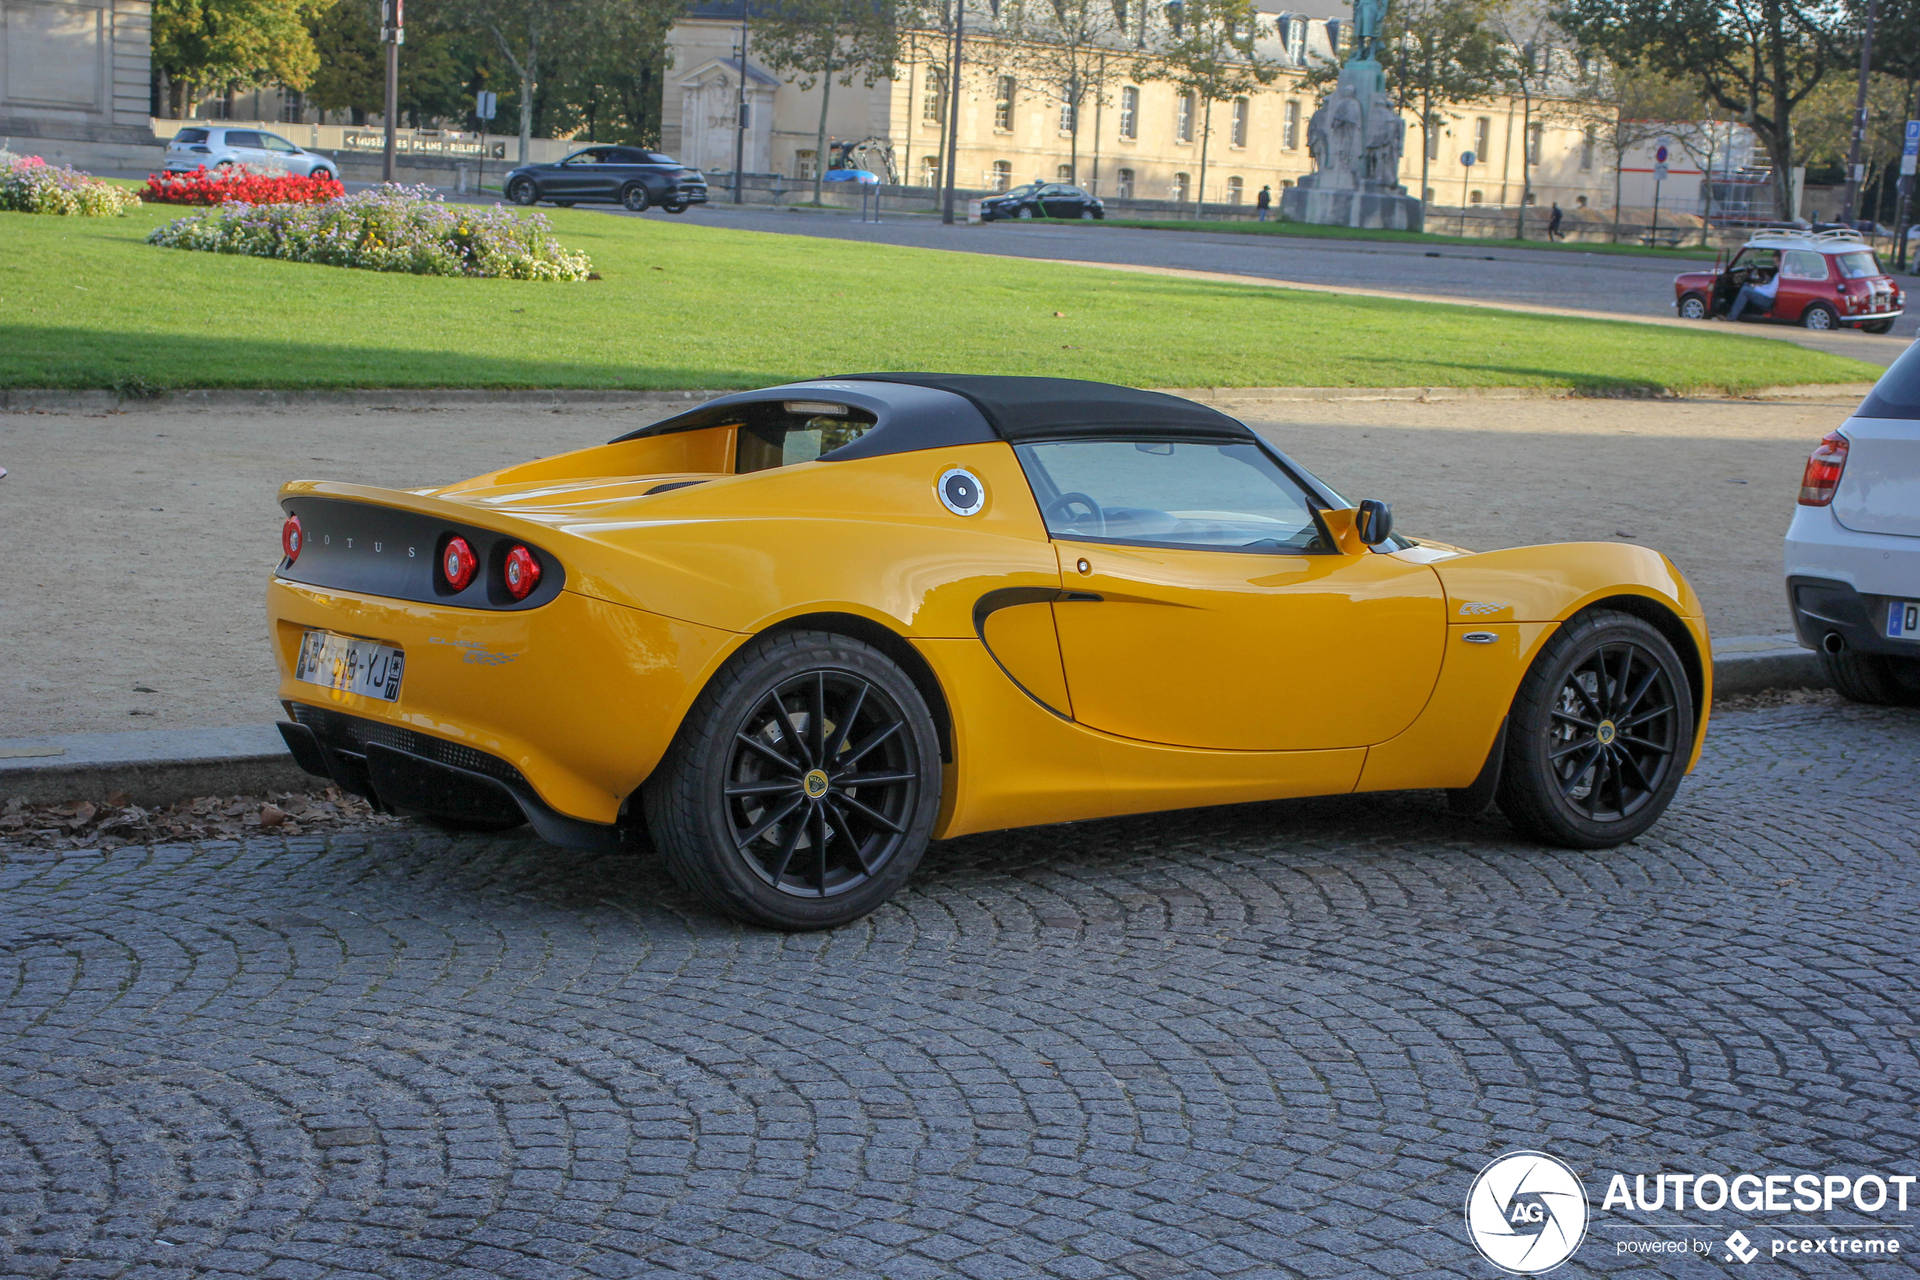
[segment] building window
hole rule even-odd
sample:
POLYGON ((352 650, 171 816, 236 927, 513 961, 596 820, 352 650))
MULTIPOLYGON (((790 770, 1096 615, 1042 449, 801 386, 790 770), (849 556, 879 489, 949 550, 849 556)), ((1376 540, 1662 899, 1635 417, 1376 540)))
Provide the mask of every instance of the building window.
POLYGON ((1232 147, 1243 148, 1247 145, 1248 125, 1250 106, 1249 99, 1245 97, 1236 97, 1233 101, 1232 125, 1230 138, 1232 147))
POLYGON ((1067 164, 1059 164, 1056 170, 1056 181, 1065 184, 1072 184, 1074 175, 1071 166, 1067 164))
POLYGON ((1129 168, 1122 168, 1117 171, 1116 186, 1116 199, 1131 199, 1134 193, 1135 177, 1134 171, 1129 168))
POLYGON ((1541 160, 1543 136, 1543 124, 1536 122, 1528 125, 1527 138, 1527 160, 1530 165, 1538 165, 1541 160))
POLYGON ((795 157, 795 168, 796 176, 802 180, 810 180, 815 176, 816 164, 816 153, 813 149, 796 150, 795 157))
POLYGON ((1429 161, 1435 161, 1439 159, 1443 133, 1443 129, 1436 127, 1430 127, 1425 130, 1426 156, 1429 161))
POLYGON ((998 191, 1005 191, 1009 189, 1011 184, 1011 167, 1010 162, 1003 160, 993 161, 991 172, 991 189, 998 191))
POLYGON ((1014 78, 1010 76, 1002 76, 997 78, 994 118, 994 129, 1001 131, 1012 131, 1014 116, 1014 102, 1016 87, 1014 78))
POLYGON ((1435 189, 1431 186, 1424 188, 1423 203, 1429 205, 1433 204, 1435 197, 1435 189))
POLYGON ((929 67, 922 105, 922 119, 924 123, 936 126, 944 125, 948 95, 944 69, 929 67))
POLYGON ((1483 191, 1475 189, 1471 191, 1469 197, 1469 203, 1473 205, 1479 205, 1483 203, 1483 191))
POLYGON ((1226 183, 1227 202, 1231 205, 1238 205, 1242 203, 1244 192, 1244 179, 1239 176, 1230 176, 1226 183))
POLYGON ((1583 132, 1580 163, 1580 169, 1584 172, 1589 172, 1593 170, 1598 137, 1598 131, 1596 126, 1588 125, 1583 132))
POLYGON ((931 188, 937 188, 941 186, 941 171, 939 158, 932 156, 923 156, 921 164, 922 185, 931 188))
POLYGON ((1300 104, 1296 101, 1290 100, 1285 103, 1283 118, 1283 147, 1288 150, 1298 150, 1300 127, 1300 104))
POLYGON ((1075 119, 1076 113, 1072 103, 1062 103, 1060 109, 1058 129, 1062 136, 1071 135, 1075 129, 1075 119))
POLYGON ((1188 201, 1191 188, 1190 176, 1184 172, 1177 172, 1173 178, 1171 192, 1173 201, 1184 204, 1188 201))
POLYGON ((1480 117, 1475 120, 1474 131, 1474 150, 1478 163, 1489 163, 1490 119, 1486 117, 1480 117))
POLYGON ((1137 129, 1140 92, 1136 87, 1129 86, 1122 89, 1120 100, 1119 136, 1127 141, 1137 139, 1137 129))
POLYGON ((1194 121, 1195 95, 1191 92, 1179 95, 1176 106, 1176 141, 1184 143, 1192 143, 1194 133, 1194 121))

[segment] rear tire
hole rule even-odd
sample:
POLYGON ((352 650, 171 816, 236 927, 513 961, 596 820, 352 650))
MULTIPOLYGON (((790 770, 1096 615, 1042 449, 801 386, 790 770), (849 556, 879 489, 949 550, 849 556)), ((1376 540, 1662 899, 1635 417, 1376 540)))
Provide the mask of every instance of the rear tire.
POLYGON ((636 213, 643 212, 649 207, 650 198, 644 186, 638 183, 631 183, 620 192, 621 203, 628 211, 636 213))
POLYGON ((1022 206, 1016 215, 1019 220, 1032 220, 1035 216, 1034 210, 1029 206, 1022 206))
POLYGON ((308 175, 311 179, 319 181, 333 180, 335 176, 328 168, 322 166, 314 168, 308 175))
POLYGON ((1534 661, 1515 695, 1497 798, 1500 808, 1519 831, 1551 844, 1588 849, 1618 845, 1641 835, 1661 817, 1678 787, 1692 748, 1696 713, 1683 664, 1667 639, 1647 621, 1624 612, 1595 608, 1575 616, 1556 632, 1534 661))
POLYGON ((1890 332, 1895 322, 1891 319, 1886 319, 1864 323, 1859 326, 1866 333, 1879 335, 1890 332))
POLYGON ((1849 700, 1871 705, 1920 706, 1920 662, 1883 655, 1858 653, 1848 648, 1837 655, 1818 650, 1823 669, 1834 689, 1849 700))
POLYGON ((924 855, 940 805, 941 763, 934 721, 914 682, 878 649, 850 637, 818 631, 763 635, 749 644, 703 689, 642 795, 648 826, 675 880, 714 909, 743 921, 788 930, 828 929, 865 916, 895 894, 924 855))
POLYGON ((1809 330, 1820 331, 1829 331, 1838 327, 1838 317, 1832 308, 1823 303, 1816 303, 1809 305, 1803 313, 1801 320, 1802 325, 1809 330))

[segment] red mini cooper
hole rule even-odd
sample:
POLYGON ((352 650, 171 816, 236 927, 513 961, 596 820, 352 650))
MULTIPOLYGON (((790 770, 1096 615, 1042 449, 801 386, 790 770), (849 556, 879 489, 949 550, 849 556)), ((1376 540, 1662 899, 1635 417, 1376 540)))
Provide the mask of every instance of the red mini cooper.
POLYGON ((1903 312, 1903 293, 1892 277, 1883 272, 1871 247, 1851 232, 1770 232, 1753 237, 1724 265, 1717 261, 1713 270, 1683 273, 1674 278, 1675 306, 1682 319, 1706 319, 1727 314, 1742 284, 1762 283, 1778 272, 1779 285, 1771 310, 1746 312, 1752 319, 1778 323, 1796 323, 1818 331, 1850 326, 1871 333, 1887 333, 1903 312))

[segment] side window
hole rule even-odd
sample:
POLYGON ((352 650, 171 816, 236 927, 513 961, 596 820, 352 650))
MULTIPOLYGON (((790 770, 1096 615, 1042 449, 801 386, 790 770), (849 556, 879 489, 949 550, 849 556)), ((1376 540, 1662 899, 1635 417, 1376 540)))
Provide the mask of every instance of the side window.
POLYGON ((1050 535, 1056 538, 1230 551, 1303 553, 1327 550, 1311 499, 1263 450, 1253 443, 1120 439, 1039 443, 1018 446, 1017 453, 1036 496, 1050 535))
POLYGON ((262 146, 260 135, 255 131, 227 130, 225 134, 225 145, 232 148, 246 148, 257 149, 262 146))
POLYGON ((1828 275, 1826 256, 1818 252, 1803 250, 1791 250, 1786 253, 1782 274, 1788 278, 1808 280, 1825 280, 1828 275))
POLYGON ((296 152, 297 148, 288 141, 276 135, 268 134, 260 135, 262 148, 271 152, 291 154, 296 152))

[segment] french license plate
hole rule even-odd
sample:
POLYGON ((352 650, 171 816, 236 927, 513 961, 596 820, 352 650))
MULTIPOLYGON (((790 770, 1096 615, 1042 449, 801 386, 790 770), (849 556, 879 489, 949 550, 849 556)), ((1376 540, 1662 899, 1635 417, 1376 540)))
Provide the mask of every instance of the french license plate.
POLYGON ((304 635, 294 673, 296 679, 331 689, 392 702, 397 700, 404 668, 404 655, 400 649, 375 642, 319 630, 307 630, 304 635))
POLYGON ((1888 638, 1920 641, 1920 601, 1891 600, 1888 605, 1885 633, 1888 638))

